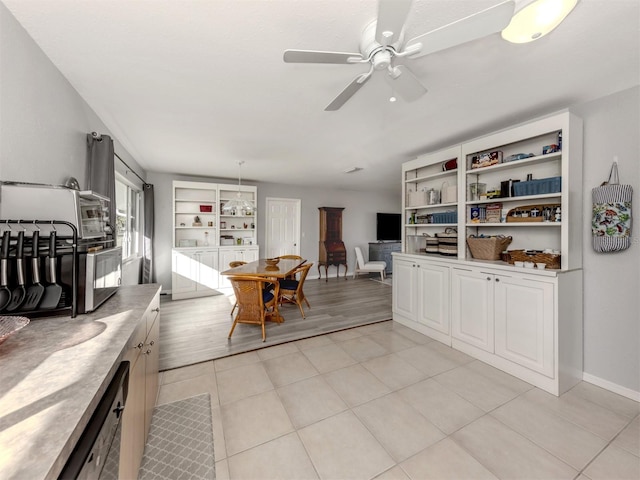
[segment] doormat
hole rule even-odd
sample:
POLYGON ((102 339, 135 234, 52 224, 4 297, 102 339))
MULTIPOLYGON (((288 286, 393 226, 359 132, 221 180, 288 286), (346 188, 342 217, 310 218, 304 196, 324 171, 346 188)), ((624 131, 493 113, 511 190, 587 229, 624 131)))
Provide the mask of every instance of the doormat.
POLYGON ((210 397, 208 393, 159 406, 154 409, 150 431, 139 473, 139 480, 208 479, 215 480, 215 467, 210 397))

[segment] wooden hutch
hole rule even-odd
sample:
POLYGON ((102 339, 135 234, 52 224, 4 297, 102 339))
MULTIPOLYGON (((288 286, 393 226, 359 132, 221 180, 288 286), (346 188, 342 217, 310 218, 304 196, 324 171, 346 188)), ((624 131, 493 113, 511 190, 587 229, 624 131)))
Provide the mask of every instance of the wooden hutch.
POLYGON ((319 207, 320 221, 319 253, 318 270, 320 278, 321 272, 320 267, 324 265, 326 281, 328 281, 328 267, 334 264, 337 268, 337 278, 339 275, 339 268, 341 264, 345 266, 345 280, 347 273, 347 262, 346 249, 342 239, 342 212, 345 208, 325 207, 319 207))

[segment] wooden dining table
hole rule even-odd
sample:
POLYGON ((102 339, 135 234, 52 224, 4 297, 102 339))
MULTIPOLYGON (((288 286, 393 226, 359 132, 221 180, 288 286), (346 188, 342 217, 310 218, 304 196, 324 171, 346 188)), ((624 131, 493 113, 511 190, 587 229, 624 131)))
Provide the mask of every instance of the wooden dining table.
POLYGON ((264 259, 260 259, 256 261, 247 263, 243 265, 225 270, 221 272, 222 275, 231 276, 240 276, 244 275, 251 276, 270 277, 272 278, 283 279, 289 276, 301 265, 306 262, 306 259, 280 259, 277 265, 273 266, 268 265, 264 259))
MULTIPOLYGON (((243 265, 225 270, 221 272, 222 275, 231 276, 255 276, 267 278, 283 279, 291 275, 301 265, 306 262, 306 259, 280 259, 277 265, 273 266, 267 264, 264 258, 256 261, 247 263, 243 265)), ((285 320, 276 308, 275 313, 267 314, 267 320, 277 323, 281 323, 285 320)))

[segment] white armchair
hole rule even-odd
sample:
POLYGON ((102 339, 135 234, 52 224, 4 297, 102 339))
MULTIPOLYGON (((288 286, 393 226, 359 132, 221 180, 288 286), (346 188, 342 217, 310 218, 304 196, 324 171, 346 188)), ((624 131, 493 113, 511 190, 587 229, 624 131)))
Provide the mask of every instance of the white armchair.
POLYGON ((386 267, 386 261, 373 261, 365 262, 362 251, 359 247, 355 247, 356 257, 356 268, 354 269, 353 278, 355 278, 361 273, 380 273, 381 277, 381 280, 384 280, 384 276, 386 267))

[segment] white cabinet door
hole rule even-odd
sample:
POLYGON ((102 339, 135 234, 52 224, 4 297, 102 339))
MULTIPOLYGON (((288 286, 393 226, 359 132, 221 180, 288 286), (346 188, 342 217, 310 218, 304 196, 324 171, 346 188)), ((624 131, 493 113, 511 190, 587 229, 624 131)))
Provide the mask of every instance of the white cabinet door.
POLYGON ((554 377, 554 283, 537 281, 525 279, 496 276, 495 281, 495 354, 550 377, 554 377))
POLYGON ((493 275, 473 270, 466 270, 454 268, 452 272, 452 337, 489 352, 493 353, 494 349, 493 286, 494 280, 493 275))
MULTIPOLYGON (((417 282, 418 290, 417 294, 418 312, 417 321, 437 331, 447 335, 450 333, 450 280, 449 267, 425 263, 418 263, 417 274, 417 282)), ((397 274, 394 271, 394 282, 397 274)))
POLYGON ((398 260, 394 259, 392 289, 393 287, 393 312, 403 316, 411 320, 416 320, 417 314, 417 310, 416 293, 417 289, 416 282, 416 271, 415 262, 403 260, 398 260))
POLYGON ((197 279, 197 273, 196 262, 193 254, 189 252, 175 251, 172 252, 172 294, 180 294, 194 292, 196 291, 197 279))
POLYGON ((248 248, 241 251, 242 259, 244 261, 248 263, 250 262, 257 261, 259 258, 259 250, 256 246, 255 248, 248 248))
POLYGON ((218 251, 204 251, 196 253, 196 259, 198 271, 198 279, 197 290, 212 290, 218 288, 219 281, 218 258, 218 251))

